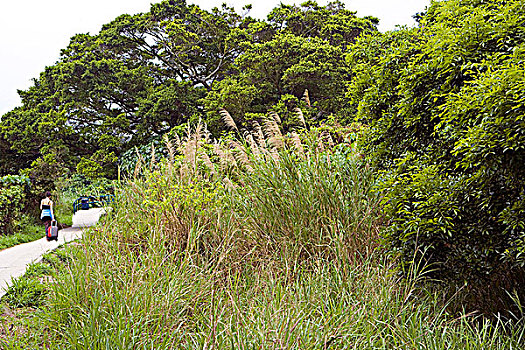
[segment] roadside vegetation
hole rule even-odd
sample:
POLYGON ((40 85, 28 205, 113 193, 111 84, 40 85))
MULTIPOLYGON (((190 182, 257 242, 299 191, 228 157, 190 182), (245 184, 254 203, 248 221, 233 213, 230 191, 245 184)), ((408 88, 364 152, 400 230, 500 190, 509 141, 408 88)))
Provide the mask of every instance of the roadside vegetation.
POLYGON ((39 318, 39 314, 47 302, 57 275, 66 271, 68 264, 71 260, 72 253, 76 248, 76 243, 61 247, 55 251, 44 255, 41 262, 29 265, 24 276, 17 278, 0 301, 0 349, 47 349, 51 347, 53 337, 49 336, 50 327, 39 318))
MULTIPOLYGON (((457 302, 433 284, 422 284, 432 269, 418 260, 402 275, 399 264, 381 247, 379 235, 384 220, 377 192, 372 191, 378 180, 368 162, 353 145, 344 141, 336 145, 334 139, 345 139, 354 129, 338 135, 316 130, 284 138, 276 129, 277 122, 269 120, 258 143, 252 134, 242 142, 234 139, 215 145, 207 143, 199 127, 179 144, 166 139, 166 147, 171 155, 163 160, 156 159, 154 151, 137 165, 135 174, 117 192, 117 203, 104 224, 90 230, 72 254, 67 270, 57 276, 33 325, 53 324, 36 343, 47 341, 51 348, 78 349, 126 348, 143 349, 244 348, 248 347, 304 349, 333 348, 485 348, 498 349, 519 348, 524 334, 520 322, 500 319, 491 322, 477 314, 457 315, 449 311, 450 304, 457 302), (183 156, 176 159, 177 149, 183 156)), ((24 343, 23 338, 14 336, 5 343, 8 350, 24 343)))
POLYGON ((37 225, 29 221, 19 221, 20 228, 17 232, 13 234, 5 235, 0 236, 0 250, 8 248, 16 245, 33 241, 44 237, 44 230, 41 225, 37 225))
POLYGON ((19 244, 29 242, 41 238, 44 234, 43 229, 39 229, 37 221, 25 212, 28 196, 30 183, 30 179, 25 176, 18 176, 8 175, 0 177, 0 250, 19 244))
MULTIPOLYGON (((114 209, 102 224, 90 230, 71 253, 73 258, 38 295, 37 283, 21 280, 9 300, 31 300, 36 308, 31 338, 57 349, 180 349, 207 348, 320 349, 335 348, 522 349, 525 345, 523 302, 525 298, 525 65, 525 2, 518 0, 437 0, 417 16, 418 26, 379 34, 376 18, 359 18, 337 1, 321 6, 311 0, 300 5, 280 5, 264 20, 255 20, 226 6, 209 12, 179 0, 168 0, 153 4, 149 13, 118 17, 95 35, 75 35, 55 66, 48 67, 31 88, 22 93, 23 105, 4 116, 0 122, 0 174, 17 186, 0 186, 0 194, 14 202, 0 213, 9 219, 1 224, 12 230, 17 219, 11 209, 28 186, 35 192, 54 187, 62 204, 71 202, 83 180, 116 192, 114 209), (49 129, 60 130, 54 140, 47 137, 49 129), (37 135, 26 133, 38 125, 37 135)), ((24 348, 22 335, 4 341, 8 349, 24 348)))

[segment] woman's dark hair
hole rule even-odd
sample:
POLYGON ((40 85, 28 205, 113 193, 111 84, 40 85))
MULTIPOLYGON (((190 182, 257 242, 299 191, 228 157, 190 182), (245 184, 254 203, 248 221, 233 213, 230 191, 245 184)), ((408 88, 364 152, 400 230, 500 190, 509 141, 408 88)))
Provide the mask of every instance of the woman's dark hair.
POLYGON ((45 193, 45 197, 51 197, 51 192, 50 191, 46 191, 45 193))

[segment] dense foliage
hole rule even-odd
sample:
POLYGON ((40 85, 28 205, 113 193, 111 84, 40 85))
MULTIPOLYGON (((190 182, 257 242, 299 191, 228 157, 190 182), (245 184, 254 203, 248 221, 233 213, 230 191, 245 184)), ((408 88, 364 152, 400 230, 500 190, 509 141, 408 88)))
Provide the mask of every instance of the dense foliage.
MULTIPOLYGON (((121 169, 128 176, 152 173, 159 158, 180 164, 181 177, 206 169, 210 181, 220 172, 209 164, 219 159, 224 185, 231 186, 240 181, 248 190, 253 182, 277 192, 283 169, 274 164, 256 163, 261 178, 251 174, 245 152, 280 158, 275 148, 301 140, 297 133, 321 129, 324 142, 337 135, 316 126, 326 122, 336 128, 356 121, 369 127, 358 130, 363 151, 378 174, 377 191, 389 224, 383 233, 385 247, 400 258, 401 266, 409 270, 421 259, 431 267, 434 278, 465 289, 471 305, 484 312, 509 310, 511 292, 523 299, 525 295, 525 5, 522 0, 435 0, 426 12, 418 15, 419 26, 381 34, 377 31, 375 18, 359 18, 336 0, 322 7, 312 0, 299 5, 279 5, 262 21, 248 17, 249 6, 241 14, 226 6, 208 12, 181 0, 163 0, 146 13, 116 18, 95 35, 76 34, 55 65, 47 68, 27 91, 20 92, 24 104, 3 116, 0 122, 0 175, 21 173, 30 177, 37 192, 51 188, 61 178, 78 172, 90 178, 117 178, 121 169), (243 136, 251 151, 243 150, 235 139, 243 136), (186 129, 186 140, 193 148, 182 147, 186 129), (197 137, 188 132, 198 124, 197 137), (165 136, 176 144, 171 148, 164 140, 165 136), (207 141, 222 136, 215 145, 207 141), (143 160, 152 159, 148 168, 143 160)), ((292 236, 294 255, 310 256, 335 242, 339 232, 349 230, 356 219, 340 194, 350 195, 354 179, 339 155, 321 159, 330 164, 326 173, 311 173, 303 158, 294 154, 284 164, 295 168, 297 184, 282 190, 281 201, 291 201, 296 192, 330 188, 332 195, 299 199, 295 204, 305 212, 295 217, 291 208, 260 188, 253 188, 260 196, 247 202, 233 203, 221 213, 234 213, 242 203, 246 221, 263 242, 278 242, 285 247, 292 236), (337 227, 327 220, 322 204, 338 199, 337 227), (272 237, 263 236, 268 229, 272 237), (312 238, 317 229, 320 236, 312 238)), ((197 187, 162 188, 163 192, 200 208, 203 203, 192 203, 195 190, 210 202, 215 193, 197 187)), ((184 215, 198 215, 186 207, 165 224, 177 226, 184 215)), ((169 205, 149 208, 164 215, 169 205)))
MULTIPOLYGON (((437 276, 463 284, 465 280, 479 290, 505 295, 501 288, 516 289, 523 298, 525 255, 525 82, 525 3, 521 1, 452 0, 433 3, 421 20, 420 28, 403 30, 378 37, 366 37, 358 43, 349 57, 355 76, 347 92, 354 102, 358 119, 371 126, 366 145, 378 168, 383 170, 384 206, 392 221, 386 237, 392 248, 403 254, 406 263, 410 263, 414 249, 421 248, 428 260, 438 269, 437 276)), ((489 298, 473 296, 477 302, 491 304, 478 307, 498 308, 495 298, 489 298)))
POLYGON ((151 6, 150 12, 134 15, 122 15, 104 26, 97 35, 79 34, 74 36, 56 64, 47 68, 28 90, 20 92, 22 105, 3 116, 0 125, 0 174, 17 173, 20 169, 54 167, 61 173, 79 172, 90 177, 116 177, 118 161, 122 153, 148 142, 189 121, 197 122, 201 117, 216 136, 226 129, 220 120, 219 110, 227 107, 238 122, 257 120, 260 124, 264 116, 271 108, 283 113, 283 117, 295 119, 295 107, 310 107, 307 116, 320 119, 343 110, 346 101, 342 82, 349 73, 343 54, 360 34, 375 32, 376 18, 359 18, 337 1, 321 6, 310 0, 299 6, 281 5, 271 12, 266 22, 248 17, 249 6, 241 14, 226 6, 206 11, 183 0, 166 0, 151 6), (310 91, 310 99, 301 100, 306 89, 310 91))
POLYGON ((367 160, 347 142, 337 145, 321 130, 313 130, 301 138, 276 135, 252 144, 249 136, 244 140, 234 139, 211 146, 198 128, 177 146, 175 140, 166 140, 166 149, 179 148, 184 157, 174 157, 175 152, 159 162, 152 157, 143 162, 142 176, 128 179, 117 191, 117 202, 103 225, 90 229, 81 243, 69 246, 68 265, 61 261, 50 265, 63 267, 55 274, 46 266, 32 266, 27 275, 16 282, 4 299, 13 312, 1 317, 0 346, 7 349, 34 348, 67 349, 290 349, 521 349, 525 331, 522 323, 502 322, 491 323, 468 314, 458 317, 447 312, 440 294, 417 286, 424 272, 414 268, 405 279, 393 273, 394 264, 375 246, 381 222, 378 193, 371 191, 377 178, 367 160), (42 306, 34 315, 23 317, 21 305, 42 306), (41 286, 47 274, 52 274, 51 282, 41 286))
POLYGON ((20 216, 22 210, 25 204, 25 199, 29 182, 29 178, 22 176, 15 176, 12 175, 0 177, 0 235, 4 235, 11 232, 14 219, 20 216))

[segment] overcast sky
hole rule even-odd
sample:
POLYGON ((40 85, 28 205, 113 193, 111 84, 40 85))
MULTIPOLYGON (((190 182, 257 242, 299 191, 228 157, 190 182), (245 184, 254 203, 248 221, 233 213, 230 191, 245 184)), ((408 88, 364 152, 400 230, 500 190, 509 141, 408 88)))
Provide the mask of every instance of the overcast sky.
MULTIPOLYGON (((0 116, 21 103, 16 89, 27 89, 32 83, 32 78, 37 78, 46 66, 52 65, 58 60, 60 50, 66 47, 71 37, 78 33, 98 33, 102 25, 109 22, 119 15, 126 13, 132 14, 148 11, 151 3, 157 0, 0 0, 0 116)), ((380 18, 380 31, 395 29, 395 25, 414 25, 412 15, 425 9, 431 0, 343 0, 347 9, 356 11, 359 16, 371 15, 380 18)), ((239 10, 246 4, 252 4, 253 8, 249 15, 259 18, 265 18, 269 11, 282 1, 276 0, 188 0, 188 3, 195 3, 206 9, 218 6, 225 2, 234 6, 239 10)), ((304 1, 282 0, 283 4, 300 3, 304 1)), ((319 4, 327 4, 326 0, 318 0, 319 4)))

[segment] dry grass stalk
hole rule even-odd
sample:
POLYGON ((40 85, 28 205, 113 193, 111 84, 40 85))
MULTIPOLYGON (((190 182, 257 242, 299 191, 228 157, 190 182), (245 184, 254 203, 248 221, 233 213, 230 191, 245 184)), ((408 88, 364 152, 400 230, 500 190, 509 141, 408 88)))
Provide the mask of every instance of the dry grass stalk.
POLYGON ((188 171, 191 167, 195 172, 196 156, 196 151, 197 151, 195 139, 189 139, 185 144, 183 149, 184 161, 184 162, 188 168, 188 171))
POLYGON ((323 131, 322 135, 322 139, 326 141, 329 147, 332 148, 336 145, 335 144, 331 135, 329 132, 323 131))
POLYGON ((198 147, 203 135, 203 125, 201 122, 201 120, 199 120, 198 124, 192 137, 195 141, 195 144, 198 149, 198 147))
POLYGON ((294 132, 291 133, 291 138, 293 142, 293 146, 297 152, 298 153, 302 155, 304 155, 304 148, 298 134, 294 132))
POLYGON ((180 167, 180 176, 182 179, 186 179, 190 174, 189 173, 189 169, 188 165, 184 162, 183 162, 180 167))
POLYGON ((266 119, 264 125, 264 130, 267 135, 269 143, 269 144, 275 148, 280 148, 284 147, 283 137, 278 124, 277 123, 273 117, 266 119))
POLYGON ((134 171, 134 178, 135 178, 139 175, 142 168, 142 164, 144 163, 144 159, 140 153, 137 147, 135 147, 135 149, 137 156, 137 160, 138 158, 134 171))
POLYGON ((274 120, 275 120, 276 123, 280 125, 281 124, 282 124, 281 120, 279 116, 276 112, 272 111, 273 112, 270 112, 269 116, 274 120))
POLYGON ((188 126, 186 130, 186 136, 183 141, 183 143, 188 141, 191 140, 192 134, 191 126, 189 122, 188 121, 188 126))
POLYGON ((259 146, 261 149, 265 149, 265 138, 261 125, 256 121, 254 121, 253 124, 255 132, 255 136, 259 146))
POLYGON ((299 107, 296 107, 295 109, 296 115, 297 113, 298 118, 304 127, 306 128, 306 123, 303 112, 302 111, 299 107))
POLYGON ((204 132, 203 134, 205 143, 210 143, 211 139, 211 134, 207 128, 207 126, 208 125, 204 124, 204 132))
POLYGON ((155 166, 156 162, 156 157, 155 148, 153 144, 151 146, 150 166, 149 167, 151 172, 155 166))
POLYGON ((234 189, 236 188, 235 184, 228 178, 226 176, 223 180, 224 185, 225 183, 226 188, 230 189, 234 189))
POLYGON ((234 150, 234 156, 238 162, 239 163, 245 167, 249 172, 253 172, 252 162, 251 162, 247 153, 245 149, 239 142, 235 141, 231 141, 230 145, 234 150))
POLYGON ((201 158, 204 162, 204 163, 208 168, 209 169, 211 174, 214 175, 216 174, 215 167, 208 155, 207 156, 206 152, 199 152, 200 159, 201 158))
POLYGON ((257 144, 257 143, 252 135, 253 134, 248 133, 245 137, 246 140, 253 154, 257 156, 261 154, 261 152, 257 144))
POLYGON ((280 157, 278 152, 274 149, 269 153, 269 154, 273 160, 277 162, 280 161, 280 157))
POLYGON ((181 139, 180 138, 176 132, 174 135, 175 145, 176 149, 180 150, 182 145, 181 139))
POLYGON ((274 148, 279 149, 280 149, 284 147, 284 143, 282 137, 276 136, 272 136, 269 140, 269 144, 273 146, 274 148))
POLYGON ((137 147, 135 147, 135 151, 137 155, 138 160, 143 163, 144 163, 144 159, 142 155, 140 153, 137 147))
POLYGON ((309 93, 308 89, 305 89, 303 96, 304 100, 308 106, 309 107, 311 107, 310 99, 309 97, 309 93))
POLYGON ((139 158, 136 163, 133 176, 136 180, 137 177, 140 173, 142 165, 140 159, 141 158, 139 158))
POLYGON ((168 171, 170 176, 172 175, 172 171, 175 159, 175 151, 172 143, 167 134, 164 134, 163 139, 168 152, 168 171))
POLYGON ((239 131, 236 124, 234 120, 226 109, 222 108, 219 112, 220 113, 225 124, 229 127, 236 130, 238 133, 239 131))
POLYGON ((324 143, 322 138, 321 136, 318 140, 317 145, 317 152, 324 152, 325 150, 325 148, 324 143))
POLYGON ((202 135, 203 130, 203 126, 200 120, 199 121, 199 122, 192 137, 192 141, 194 144, 194 151, 193 158, 191 158, 193 171, 196 172, 197 168, 197 154, 199 150, 201 141, 203 134, 202 135))
POLYGON ((222 169, 226 168, 229 165, 236 167, 237 167, 237 163, 235 159, 229 152, 225 152, 221 147, 222 146, 218 144, 214 144, 214 150, 215 154, 219 157, 219 161, 222 169))
POLYGON ((283 135, 281 133, 278 125, 273 118, 266 118, 263 124, 263 131, 267 138, 270 138, 274 136, 281 135, 283 135))

